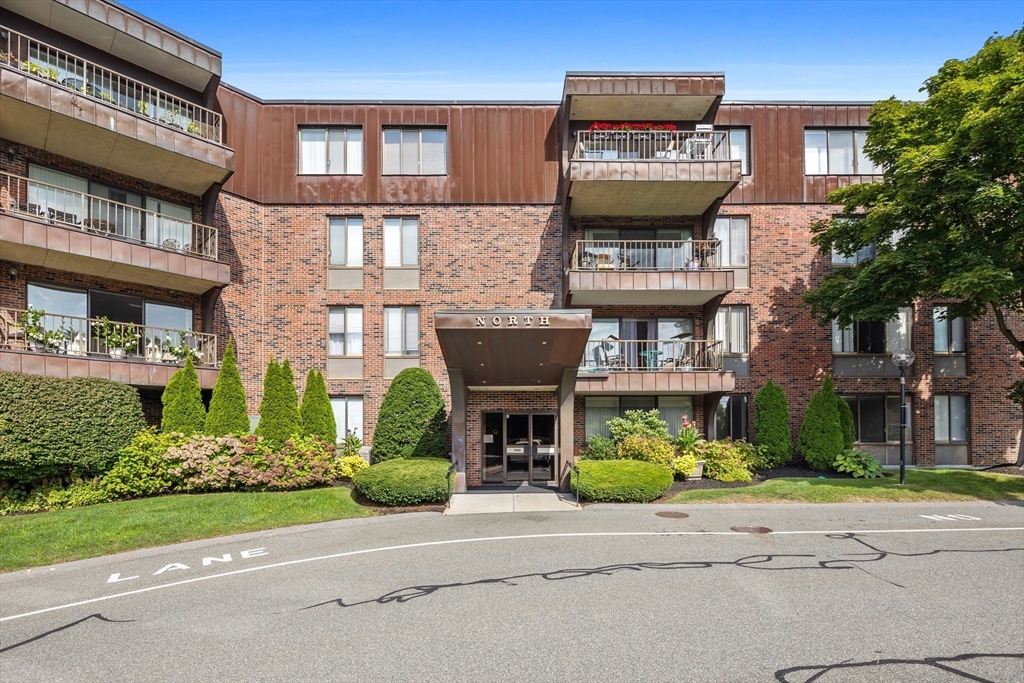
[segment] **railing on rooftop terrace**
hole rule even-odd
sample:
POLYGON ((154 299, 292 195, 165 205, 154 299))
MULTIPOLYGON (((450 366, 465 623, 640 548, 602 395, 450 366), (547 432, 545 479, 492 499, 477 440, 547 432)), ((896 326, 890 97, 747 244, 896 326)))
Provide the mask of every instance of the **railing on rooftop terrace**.
POLYGON ((87 97, 91 97, 117 108, 206 140, 222 143, 222 116, 218 113, 180 98, 0 25, 0 65, 22 70, 32 76, 87 97))
POLYGON ((572 159, 577 160, 634 160, 657 161, 698 161, 729 160, 731 155, 728 133, 724 131, 581 131, 576 131, 576 139, 572 159))
POLYGON ((624 270, 633 271, 673 271, 722 269, 722 257, 719 240, 587 240, 577 242, 571 256, 570 269, 580 271, 624 270))
POLYGON ((581 379, 588 372, 641 372, 686 371, 719 371, 723 369, 723 342, 716 340, 701 340, 687 339, 660 341, 652 340, 621 340, 611 337, 603 340, 594 340, 587 342, 586 349, 581 365, 581 379))
POLYGON ((218 249, 218 232, 215 228, 76 191, 7 173, 0 173, 0 213, 16 214, 57 225, 81 230, 87 233, 124 240, 153 247, 217 261, 218 249))

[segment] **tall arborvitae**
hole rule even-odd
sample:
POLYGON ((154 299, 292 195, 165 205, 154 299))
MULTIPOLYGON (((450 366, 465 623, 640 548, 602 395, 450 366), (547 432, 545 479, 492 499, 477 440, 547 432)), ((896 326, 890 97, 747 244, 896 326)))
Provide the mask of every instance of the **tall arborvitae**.
POLYGON ((847 401, 837 395, 837 406, 844 443, 844 450, 852 450, 855 439, 855 426, 852 411, 847 401))
POLYGON ((307 374, 305 388, 300 409, 303 434, 320 436, 330 444, 335 444, 337 440, 337 429, 333 412, 323 376, 318 370, 310 369, 307 374))
POLYGON ((264 391, 260 407, 260 419, 255 432, 258 436, 263 436, 271 448, 280 449, 288 439, 301 431, 297 402, 297 393, 291 378, 290 365, 286 362, 284 368, 272 359, 268 367, 264 380, 264 391))
POLYGON ((836 457, 844 451, 844 442, 838 409, 831 379, 826 375, 822 389, 812 396, 801 427, 798 440, 798 450, 811 468, 822 471, 832 469, 836 457))
POLYGON ((755 396, 754 437, 756 445, 765 449, 764 459, 766 464, 771 467, 790 462, 792 455, 792 438, 790 430, 788 405, 783 388, 769 380, 755 396))
POLYGON ((185 365, 174 374, 166 386, 161 398, 163 408, 161 426, 162 432, 179 432, 189 436, 203 432, 206 413, 202 400, 200 384, 191 355, 186 355, 185 365))
POLYGON ((219 374, 213 391, 209 410, 205 422, 205 433, 214 436, 224 436, 229 434, 242 435, 250 433, 250 426, 244 389, 238 369, 232 340, 229 338, 223 357, 219 374))

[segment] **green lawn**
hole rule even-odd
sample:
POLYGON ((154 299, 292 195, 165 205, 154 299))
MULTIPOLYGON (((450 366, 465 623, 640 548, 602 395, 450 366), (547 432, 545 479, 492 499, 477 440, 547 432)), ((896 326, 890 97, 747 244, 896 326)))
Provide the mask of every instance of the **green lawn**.
POLYGON ((104 504, 74 509, 24 515, 0 517, 0 571, 10 571, 161 545, 267 529, 347 518, 374 515, 372 511, 353 502, 349 488, 336 487, 291 492, 233 493, 170 496, 104 504))
POLYGON ((898 484, 898 475, 881 479, 820 479, 788 478, 774 479, 758 485, 739 488, 715 489, 700 489, 681 492, 667 502, 674 503, 779 503, 792 502, 815 503, 874 502, 972 501, 1024 500, 1024 477, 960 470, 909 470, 907 474, 905 487, 898 484))

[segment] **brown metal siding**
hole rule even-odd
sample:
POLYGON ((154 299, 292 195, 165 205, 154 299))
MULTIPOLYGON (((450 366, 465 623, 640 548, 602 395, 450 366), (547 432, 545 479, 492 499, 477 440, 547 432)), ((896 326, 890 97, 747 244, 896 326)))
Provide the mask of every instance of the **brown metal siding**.
POLYGON ((591 76, 566 76, 564 90, 564 95, 631 95, 635 94, 676 95, 723 95, 725 91, 724 74, 690 76, 597 75, 591 76))

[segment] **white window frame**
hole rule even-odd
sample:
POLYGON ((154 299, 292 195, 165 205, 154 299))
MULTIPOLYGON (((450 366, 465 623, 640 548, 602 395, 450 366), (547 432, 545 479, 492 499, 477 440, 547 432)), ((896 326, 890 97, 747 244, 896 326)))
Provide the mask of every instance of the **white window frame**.
POLYGON ((933 350, 936 355, 965 355, 967 351, 967 328, 966 321, 962 318, 947 318, 948 306, 934 306, 933 311, 933 350), (958 333, 962 344, 962 350, 951 350, 955 345, 955 338, 958 333))
POLYGON ((882 175, 882 170, 871 161, 864 153, 863 148, 866 140, 867 128, 839 128, 809 127, 804 129, 804 153, 805 167, 804 174, 809 176, 828 175, 882 175), (848 134, 852 135, 851 170, 847 171, 834 170, 834 166, 838 163, 838 159, 833 163, 833 139, 838 140, 840 135, 848 134), (814 147, 815 150, 824 150, 824 155, 820 151, 816 152, 816 158, 812 160, 809 143, 809 135, 825 133, 825 148, 814 147), (821 170, 820 166, 824 160, 825 170, 821 170))
POLYGON ((337 442, 341 444, 349 431, 364 440, 363 426, 364 418, 364 396, 331 396, 330 400, 332 411, 334 415, 337 429, 337 442), (352 423, 357 415, 359 425, 353 428, 352 423))
POLYGON ((362 175, 363 171, 364 138, 362 127, 350 127, 300 126, 297 138, 298 142, 297 157, 297 175, 362 175), (302 135, 303 131, 324 131, 324 158, 322 162, 323 171, 303 171, 303 146, 302 135), (332 149, 338 149, 341 159, 335 159, 332 149), (333 146, 338 143, 338 148, 333 146))
POLYGON ((404 357, 408 358, 420 356, 420 335, 421 331, 420 318, 420 306, 389 306, 384 308, 384 339, 385 357, 404 357), (398 316, 400 328, 398 335, 400 350, 396 350, 390 342, 393 335, 391 328, 393 315, 388 312, 396 310, 400 312, 398 316), (416 320, 415 341, 415 349, 409 348, 410 335, 409 324, 410 320, 416 320))
POLYGON ((387 127, 382 130, 382 149, 381 164, 383 176, 398 175, 409 175, 442 176, 448 175, 448 145, 447 128, 442 126, 435 127, 428 126, 424 127, 387 127), (443 168, 425 168, 424 159, 424 148, 423 133, 435 131, 443 133, 443 168), (397 133, 398 138, 397 145, 397 168, 389 162, 388 146, 395 144, 394 137, 397 133), (415 137, 416 155, 415 162, 407 157, 408 146, 410 137, 415 137))
POLYGON ((328 311, 328 357, 363 357, 364 339, 363 335, 364 319, 363 308, 359 306, 329 306, 328 311), (341 335, 340 342, 343 348, 343 354, 331 353, 331 338, 335 335, 341 335), (339 320, 339 315, 342 322, 340 330, 332 329, 332 321, 339 320))
POLYGON ((716 340, 723 342, 723 355, 732 356, 749 356, 749 331, 750 323, 748 306, 721 306, 716 313, 714 324, 714 335, 716 340), (733 328, 734 311, 743 311, 744 327, 741 333, 743 337, 738 337, 733 328), (735 350, 734 346, 740 346, 743 350, 735 350))
POLYGON ((328 232, 328 265, 332 267, 363 267, 363 217, 333 217, 329 219, 328 232), (336 231, 341 231, 340 243, 344 245, 340 258, 333 247, 335 242, 334 237, 336 231))
POLYGON ((965 394, 938 394, 934 396, 935 443, 940 444, 968 444, 970 439, 969 418, 969 397, 965 394), (954 434, 954 412, 959 412, 960 433, 954 434))
POLYGON ((385 217, 384 222, 384 264, 386 268, 415 267, 419 265, 419 219, 415 217, 385 217))

